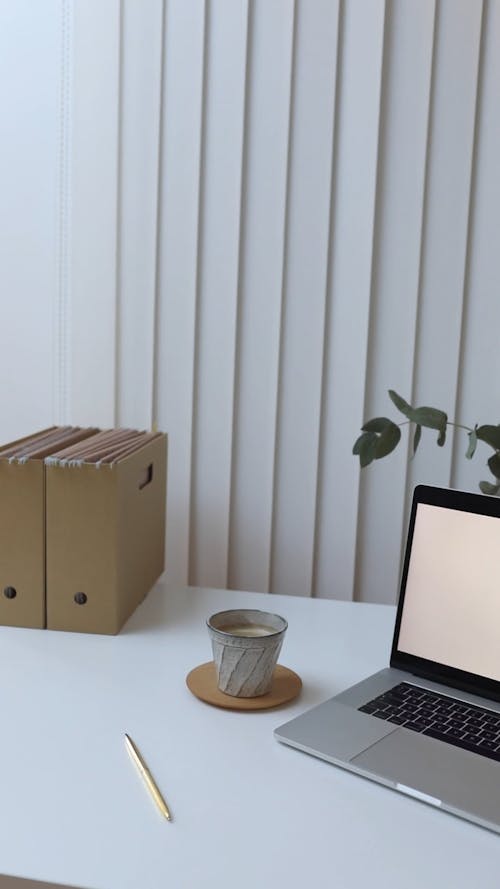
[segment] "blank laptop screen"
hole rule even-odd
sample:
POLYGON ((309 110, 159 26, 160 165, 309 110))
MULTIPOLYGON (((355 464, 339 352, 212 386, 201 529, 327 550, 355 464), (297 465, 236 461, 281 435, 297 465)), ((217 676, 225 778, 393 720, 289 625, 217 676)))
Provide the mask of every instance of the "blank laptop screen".
POLYGON ((500 682, 500 518, 420 503, 417 508, 397 649, 402 652, 500 682))

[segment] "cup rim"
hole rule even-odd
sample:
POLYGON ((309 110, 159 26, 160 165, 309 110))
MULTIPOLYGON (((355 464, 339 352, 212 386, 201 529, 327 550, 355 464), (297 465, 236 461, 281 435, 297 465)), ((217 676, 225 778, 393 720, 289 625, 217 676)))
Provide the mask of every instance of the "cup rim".
MULTIPOLYGON (((240 637, 235 637, 233 633, 225 631, 224 629, 215 626, 210 622, 215 618, 237 613, 245 613, 259 615, 266 615, 270 617, 275 618, 284 623, 282 629, 272 629, 272 632, 268 633, 265 638, 269 638, 275 636, 285 633, 288 627, 288 622, 283 616, 276 613, 260 609, 244 608, 236 608, 234 609, 228 609, 217 612, 213 614, 206 620, 206 624, 209 630, 230 638, 242 638, 240 637)), ((259 621, 255 621, 257 624, 259 621)))

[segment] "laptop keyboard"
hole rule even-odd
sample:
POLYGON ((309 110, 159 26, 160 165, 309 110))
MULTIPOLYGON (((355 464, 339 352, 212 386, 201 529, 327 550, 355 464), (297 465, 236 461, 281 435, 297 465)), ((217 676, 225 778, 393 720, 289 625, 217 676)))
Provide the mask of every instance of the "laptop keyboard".
POLYGON ((384 720, 500 762, 500 714, 406 683, 402 683, 357 709, 363 712, 384 720))

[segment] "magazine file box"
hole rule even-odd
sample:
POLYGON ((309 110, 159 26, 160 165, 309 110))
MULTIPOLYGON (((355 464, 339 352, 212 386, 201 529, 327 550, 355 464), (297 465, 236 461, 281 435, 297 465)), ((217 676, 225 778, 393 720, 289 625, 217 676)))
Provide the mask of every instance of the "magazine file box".
POLYGON ((44 460, 34 460, 21 464, 0 459, 0 623, 9 626, 40 628, 45 627, 45 553, 44 530, 44 460))
MULTIPOLYGON (((43 457, 29 458, 24 462, 0 456, 0 624, 9 626, 43 628, 45 624, 45 470, 43 457)), ((3 451, 31 443, 37 444, 37 440, 48 433, 57 432, 59 427, 53 426, 1 446, 3 451)), ((88 430, 75 428, 73 437, 83 439, 88 435, 88 430)), ((39 449, 43 451, 43 438, 39 443, 39 449)))
POLYGON ((46 466, 46 504, 47 628, 93 633, 116 634, 164 571, 167 437, 161 434, 140 449, 112 465, 46 466))

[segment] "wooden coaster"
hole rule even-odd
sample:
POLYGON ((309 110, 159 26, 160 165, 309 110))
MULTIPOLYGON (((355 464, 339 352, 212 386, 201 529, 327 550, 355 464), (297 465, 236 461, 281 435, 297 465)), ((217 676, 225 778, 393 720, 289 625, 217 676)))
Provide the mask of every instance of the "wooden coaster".
POLYGON ((190 691, 198 698, 214 706, 235 710, 254 711, 272 708, 293 700, 299 693, 302 687, 302 682, 299 676, 291 670, 279 664, 275 668, 272 687, 267 694, 252 698, 236 697, 221 692, 217 687, 215 668, 213 661, 198 666, 191 671, 186 678, 186 683, 190 691))

